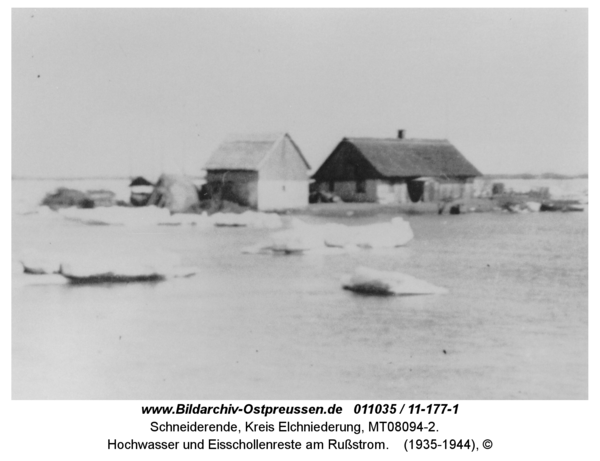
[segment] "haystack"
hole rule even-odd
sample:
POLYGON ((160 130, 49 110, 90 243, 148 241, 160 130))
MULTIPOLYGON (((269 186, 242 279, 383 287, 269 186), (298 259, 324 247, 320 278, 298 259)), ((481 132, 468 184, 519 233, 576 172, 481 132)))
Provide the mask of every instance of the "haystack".
POLYGON ((194 212, 199 210, 200 206, 197 189, 188 177, 183 176, 162 174, 160 177, 148 201, 148 205, 155 205, 162 208, 167 208, 172 213, 179 213, 194 212))

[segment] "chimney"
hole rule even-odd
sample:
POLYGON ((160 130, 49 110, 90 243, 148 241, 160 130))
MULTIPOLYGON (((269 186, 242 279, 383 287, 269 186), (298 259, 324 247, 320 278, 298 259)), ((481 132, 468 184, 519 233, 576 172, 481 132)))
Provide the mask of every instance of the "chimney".
POLYGON ((405 130, 403 129, 399 130, 398 131, 397 138, 400 139, 404 139, 405 135, 405 130))

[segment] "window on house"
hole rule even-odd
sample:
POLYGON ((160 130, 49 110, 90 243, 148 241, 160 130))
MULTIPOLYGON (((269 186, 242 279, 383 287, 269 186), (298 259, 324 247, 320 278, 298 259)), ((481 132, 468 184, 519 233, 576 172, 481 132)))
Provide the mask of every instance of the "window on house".
POLYGON ((329 184, 329 192, 334 192, 335 190, 335 183, 334 181, 330 181, 329 184))
POLYGON ((366 193, 366 180, 357 180, 356 183, 356 193, 366 193))

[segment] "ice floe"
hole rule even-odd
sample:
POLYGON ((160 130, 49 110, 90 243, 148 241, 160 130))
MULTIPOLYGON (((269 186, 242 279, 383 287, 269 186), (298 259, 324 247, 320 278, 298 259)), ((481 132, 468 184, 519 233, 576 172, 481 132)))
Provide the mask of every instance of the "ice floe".
POLYGON ((19 261, 23 267, 23 272, 27 274, 32 274, 39 275, 60 273, 60 255, 50 252, 42 253, 32 249, 25 249, 18 258, 19 261))
POLYGON ((447 289, 439 287, 427 282, 406 274, 398 272, 381 271, 361 266, 355 269, 352 275, 346 276, 342 279, 343 288, 352 291, 365 294, 382 295, 413 295, 442 294, 449 293, 447 289))
POLYGON ((243 249, 244 253, 252 254, 263 253, 279 253, 290 254, 319 253, 324 254, 342 251, 354 251, 359 248, 393 248, 405 245, 415 236, 409 223, 400 217, 395 217, 391 222, 357 226, 348 226, 341 224, 331 223, 319 225, 311 225, 296 218, 292 220, 290 229, 283 230, 271 234, 267 241, 243 249))
POLYGON ((168 209, 151 206, 146 207, 104 207, 87 209, 71 208, 61 209, 57 212, 66 219, 79 222, 90 225, 107 225, 140 226, 157 225, 163 223, 169 223, 171 220, 171 214, 168 209))
POLYGON ((90 225, 115 225, 132 227, 162 225, 188 225, 202 227, 242 227, 276 229, 283 226, 281 217, 277 214, 251 211, 246 211, 240 214, 232 213, 216 213, 210 216, 205 212, 201 214, 193 213, 181 213, 171 214, 168 209, 154 206, 144 207, 110 207, 86 209, 72 208, 65 208, 58 211, 60 215, 67 219, 90 225))
MULTIPOLYGON (((107 283, 128 282, 159 281, 171 278, 189 277, 196 274, 197 268, 183 266, 178 255, 161 251, 151 251, 142 253, 125 255, 116 253, 111 255, 109 250, 100 257, 94 253, 61 256, 40 254, 36 255, 31 252, 25 255, 21 259, 25 274, 37 277, 29 280, 38 283, 43 282, 43 275, 59 275, 73 283, 107 283)), ((49 282, 53 281, 48 277, 49 282)))

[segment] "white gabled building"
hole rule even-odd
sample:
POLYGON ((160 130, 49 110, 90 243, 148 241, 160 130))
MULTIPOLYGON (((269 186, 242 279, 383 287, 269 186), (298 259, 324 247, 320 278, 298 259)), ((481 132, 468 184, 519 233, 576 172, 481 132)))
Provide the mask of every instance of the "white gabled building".
POLYGON ((261 210, 284 210, 308 206, 309 184, 309 165, 298 147, 287 133, 274 134, 229 135, 220 145, 212 155, 204 167, 207 172, 206 180, 208 189, 212 196, 261 210))

